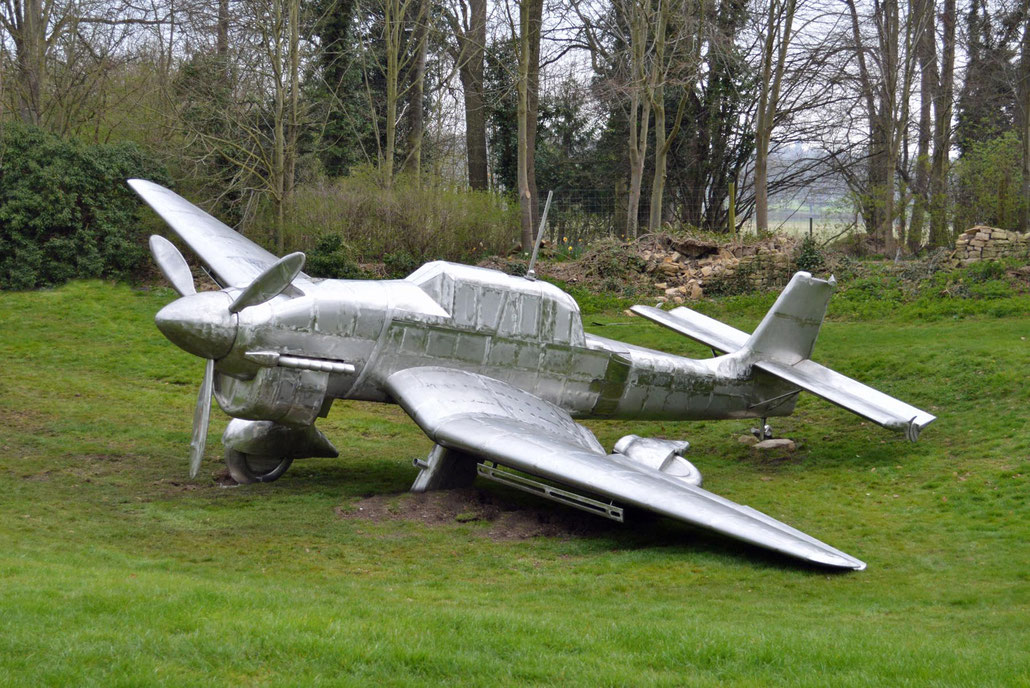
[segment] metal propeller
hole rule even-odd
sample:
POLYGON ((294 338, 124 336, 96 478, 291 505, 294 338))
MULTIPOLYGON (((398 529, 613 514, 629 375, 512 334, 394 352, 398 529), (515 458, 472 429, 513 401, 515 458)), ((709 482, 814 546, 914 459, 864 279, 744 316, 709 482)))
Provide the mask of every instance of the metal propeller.
POLYGON ((303 268, 306 256, 300 251, 283 257, 264 271, 234 298, 222 291, 197 293, 189 266, 183 256, 171 242, 161 236, 152 235, 149 242, 152 254, 159 268, 181 297, 159 311, 155 318, 157 326, 168 339, 185 351, 206 359, 206 366, 195 409, 189 459, 191 479, 196 477, 203 459, 209 423, 216 361, 229 353, 235 340, 238 326, 237 314, 244 309, 267 302, 287 289, 303 268))
POLYGON ((205 449, 210 417, 212 394, 215 360, 207 358, 204 376, 200 388, 194 413, 193 428, 190 446, 189 467, 189 476, 192 480, 199 472, 205 449))
POLYGON ((290 285, 303 268, 305 261, 305 254, 301 252, 295 252, 284 257, 268 268, 240 293, 229 307, 229 312, 234 314, 248 307, 264 303, 281 293, 290 285))
POLYGON ((159 268, 178 293, 183 297, 197 293, 189 266, 180 252, 170 241, 159 235, 152 235, 149 240, 149 247, 159 268))

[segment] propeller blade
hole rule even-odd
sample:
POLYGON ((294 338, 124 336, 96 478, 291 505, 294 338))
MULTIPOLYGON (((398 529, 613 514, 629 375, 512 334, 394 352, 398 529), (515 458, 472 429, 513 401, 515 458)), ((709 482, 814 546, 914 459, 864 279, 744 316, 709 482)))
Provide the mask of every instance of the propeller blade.
POLYGON ((193 425, 193 433, 190 446, 190 479, 195 478, 199 470, 204 455, 211 408, 214 370, 215 361, 207 358, 204 377, 201 385, 195 410, 193 425))
POLYGON ((155 261, 163 274, 181 296, 196 294, 192 273, 184 257, 170 241, 159 235, 152 235, 149 240, 150 249, 155 261))
POLYGON ((301 271, 305 262, 305 254, 301 252, 295 252, 282 258, 263 272, 247 287, 239 295, 229 307, 229 312, 234 314, 248 307, 264 303, 278 295, 288 287, 301 271))

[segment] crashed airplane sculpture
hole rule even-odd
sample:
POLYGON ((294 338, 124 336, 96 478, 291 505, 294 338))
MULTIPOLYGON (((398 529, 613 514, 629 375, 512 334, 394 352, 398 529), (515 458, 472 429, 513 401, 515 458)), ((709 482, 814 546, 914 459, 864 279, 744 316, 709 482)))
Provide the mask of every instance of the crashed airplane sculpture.
POLYGON ((835 282, 797 273, 751 336, 683 307, 668 312, 638 305, 634 312, 725 353, 707 360, 693 360, 585 334, 576 301, 554 285, 492 270, 431 261, 401 281, 318 280, 302 273, 304 254, 295 253, 279 259, 171 191, 144 180, 128 182, 198 256, 222 290, 197 293, 186 260, 166 238, 151 236, 153 258, 181 297, 156 314, 157 327, 173 344, 208 361, 195 411, 189 475, 195 476, 203 459, 212 395, 231 419, 223 436, 226 464, 239 483, 278 479, 296 458, 337 456, 336 449, 314 425, 339 398, 398 403, 435 443, 411 489, 421 491, 468 485, 479 475, 621 522, 625 505, 641 508, 827 567, 863 570, 866 564, 764 514, 703 490, 699 471, 682 456, 689 443, 627 435, 609 453, 576 418, 667 420, 764 418, 791 414, 800 390, 807 390, 913 440, 935 417, 809 360, 835 282))

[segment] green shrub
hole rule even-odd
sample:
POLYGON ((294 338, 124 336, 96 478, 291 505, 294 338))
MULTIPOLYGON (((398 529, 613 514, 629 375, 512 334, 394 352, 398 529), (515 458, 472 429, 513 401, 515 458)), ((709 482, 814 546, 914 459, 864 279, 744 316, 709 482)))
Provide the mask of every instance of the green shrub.
POLYGON ((983 283, 1003 279, 1006 273, 1006 265, 1003 261, 988 260, 971 263, 964 270, 966 278, 970 281, 983 283))
POLYGON ((959 317, 968 313, 985 312, 983 308, 969 303, 975 301, 1003 301, 1002 310, 1022 308, 1013 300, 1024 290, 1015 278, 1008 274, 1008 268, 1016 265, 1015 261, 982 261, 959 269, 949 270, 940 269, 932 270, 923 262, 897 266, 886 264, 866 263, 861 277, 840 280, 838 292, 830 302, 830 312, 835 316, 844 316, 866 319, 890 317, 906 311, 916 317, 930 320, 943 317, 959 317))
MULTIPOLYGON (((495 194, 468 191, 449 184, 423 179, 421 184, 400 176, 389 189, 380 186, 376 173, 365 170, 337 180, 326 180, 297 187, 285 234, 287 250, 311 251, 326 234, 336 235, 353 250, 354 262, 388 262, 387 271, 394 275, 406 274, 426 261, 437 259, 476 263, 485 255, 506 254, 518 238, 518 218, 516 210, 509 200, 495 194)), ((273 226, 270 218, 259 218, 258 226, 273 226)))
POLYGON ((528 261, 514 260, 507 260, 504 265, 503 271, 509 275, 518 276, 525 276, 528 272, 528 261))
POLYGON ((343 241, 339 235, 328 234, 321 237, 307 254, 306 271, 315 276, 338 279, 363 279, 368 277, 353 259, 354 253, 343 241))
POLYGON ((797 269, 813 273, 820 273, 825 267, 825 259, 814 238, 810 235, 806 235, 799 245, 794 258, 797 269))
POLYGON ((398 251, 387 253, 383 256, 383 261, 388 277, 393 278, 401 278, 406 276, 413 272, 424 262, 418 259, 407 251, 402 249, 398 251))
POLYGON ((1019 140, 1015 131, 1010 131, 995 139, 976 143, 954 164, 953 173, 955 180, 955 226, 961 228, 982 224, 1003 228, 1014 229, 1018 224, 1019 215, 1026 202, 1020 193, 1022 178, 1019 140))
POLYGON ((550 282, 565 291, 576 300, 583 315, 592 315, 605 312, 626 309, 633 305, 633 295, 620 297, 614 293, 590 289, 580 285, 571 285, 563 281, 548 277, 541 277, 545 281, 550 282))
POLYGON ((40 129, 17 124, 5 124, 0 139, 0 289, 25 289, 57 284, 79 277, 127 277, 139 272, 147 259, 145 232, 140 230, 142 204, 126 184, 126 178, 142 177, 166 184, 166 173, 135 144, 93 145, 59 138, 40 129))

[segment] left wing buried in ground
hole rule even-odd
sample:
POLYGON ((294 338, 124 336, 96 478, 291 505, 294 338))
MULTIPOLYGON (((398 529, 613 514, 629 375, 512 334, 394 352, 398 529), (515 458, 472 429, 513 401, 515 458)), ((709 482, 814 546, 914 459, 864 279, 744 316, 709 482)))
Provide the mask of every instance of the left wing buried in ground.
POLYGON ((728 535, 737 539, 824 566, 862 570, 866 564, 754 509, 733 502, 619 454, 608 454, 590 431, 573 420, 565 410, 505 383, 476 373, 437 367, 405 369, 388 377, 385 384, 392 396, 433 441, 447 448, 465 452, 529 474, 728 535))

